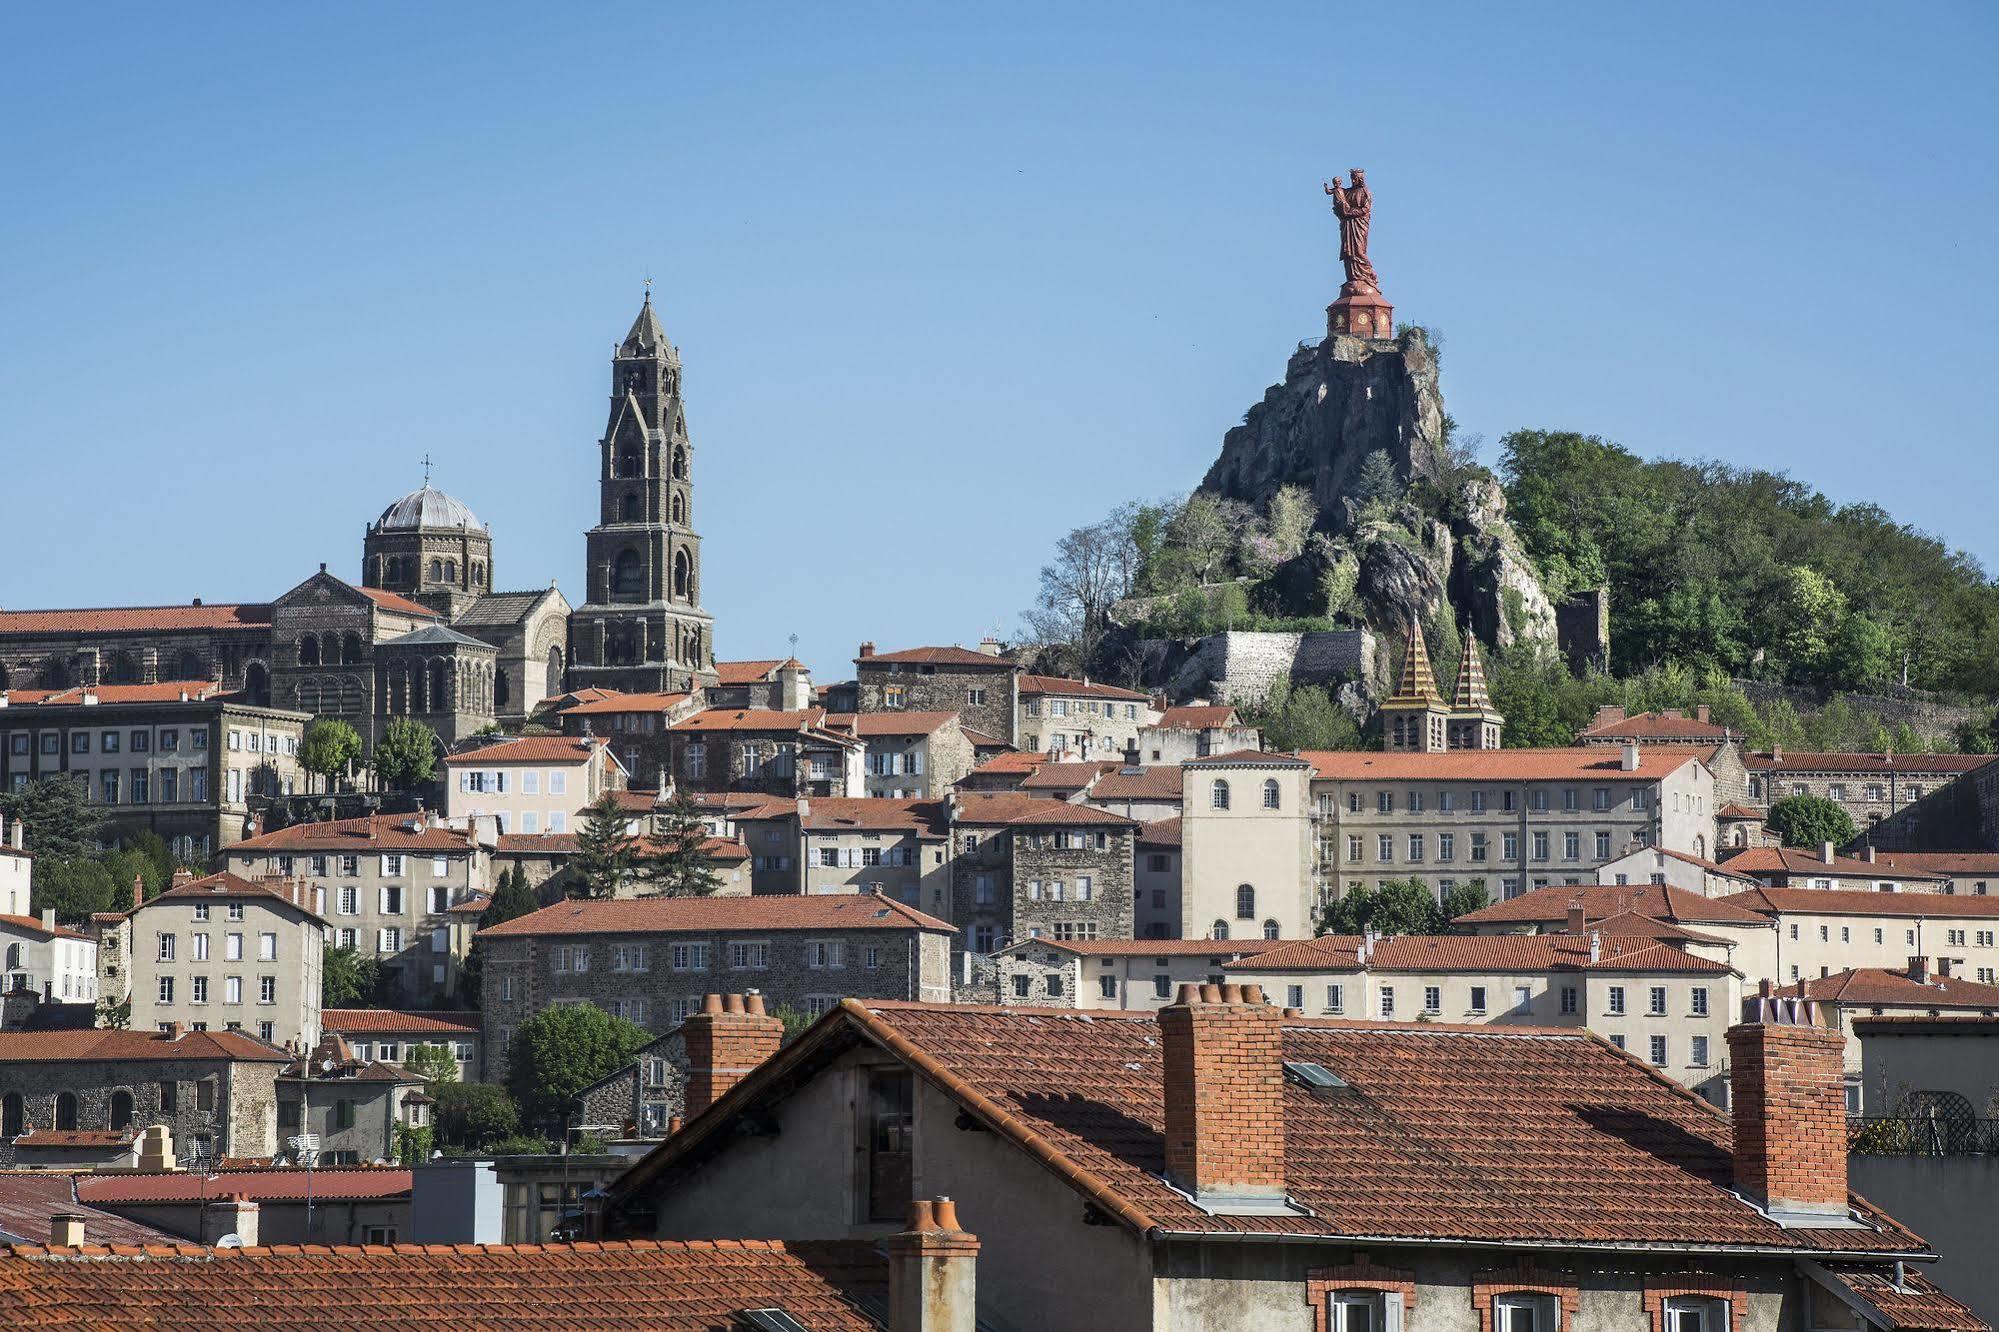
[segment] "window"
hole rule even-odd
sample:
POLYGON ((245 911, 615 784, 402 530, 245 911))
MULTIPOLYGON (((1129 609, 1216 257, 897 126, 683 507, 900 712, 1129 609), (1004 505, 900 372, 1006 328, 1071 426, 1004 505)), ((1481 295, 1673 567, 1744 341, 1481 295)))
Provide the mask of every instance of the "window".
POLYGON ((1624 1034, 1620 1033, 1614 1033, 1609 1036, 1610 1043, 1617 1049, 1622 1050, 1626 1049, 1626 1038, 1624 1034))
POLYGON ((401 877, 405 872, 406 857, 399 853, 385 853, 382 857, 381 873, 386 877, 401 877))
POLYGON ((867 1076, 865 1139, 867 1162, 867 1221, 905 1221, 913 1184, 913 1077, 907 1069, 871 1069, 867 1076))
POLYGON ((1519 859, 1519 841, 1518 834, 1513 832, 1504 832, 1502 836, 1502 856, 1506 861, 1513 862, 1519 859))
POLYGON ((1380 991, 1380 1015, 1384 1018, 1393 1018, 1395 1011, 1395 995, 1393 986, 1383 986, 1380 991))
POLYGON ((242 997, 243 991, 242 978, 238 976, 225 977, 225 990, 224 1003, 231 1005, 240 1005, 243 1001, 242 997))
POLYGON ((1236 891, 1236 919, 1254 919, 1256 915, 1256 896, 1254 886, 1247 884, 1241 884, 1236 891))
POLYGON ((1226 940, 1230 937, 1228 921, 1216 918, 1210 929, 1209 938, 1215 940, 1226 940))
POLYGON ((1607 994, 1607 1010, 1610 1014, 1617 1015, 1626 1013, 1626 995, 1624 986, 1609 986, 1607 994))
POLYGON ((190 978, 190 1002, 197 1004, 205 1004, 208 1000, 208 978, 204 976, 195 976, 190 978))
POLYGON ((1386 1332, 1387 1325, 1384 1316, 1384 1298, 1381 1292, 1362 1290, 1342 1290, 1333 1292, 1330 1298, 1331 1332, 1386 1332))
POLYGON ((277 955, 277 934, 273 932, 264 932, 259 934, 259 959, 266 961, 275 960, 277 955))
POLYGON ((194 961, 206 961, 209 957, 209 935, 205 933, 196 933, 191 935, 192 951, 191 956, 194 961))
POLYGON ((1470 1010, 1475 1013, 1485 1013, 1487 1005, 1487 987, 1482 985, 1470 986, 1470 1010))
POLYGON ((1691 1037, 1689 1063, 1695 1067, 1707 1067, 1709 1063, 1709 1037, 1702 1035, 1691 1037))
POLYGON ((277 1002, 276 985, 276 977, 267 975, 259 978, 259 992, 258 1003, 263 1004, 273 1004, 277 1002))
POLYGON ((177 937, 170 933, 162 933, 157 936, 158 944, 157 960, 163 962, 170 962, 176 960, 176 947, 177 937))
POLYGON ((1262 786, 1262 808, 1268 810, 1276 810, 1280 808, 1281 796, 1279 782, 1274 779, 1267 779, 1262 786))
POLYGON ((1407 858, 1410 863, 1421 863, 1424 859, 1425 839, 1423 834, 1412 833, 1407 835, 1407 858))
POLYGON ((1487 858, 1488 845, 1486 833, 1481 832, 1475 832, 1470 835, 1470 859, 1474 862, 1485 862, 1487 858))
POLYGON ((1516 1292, 1498 1296, 1493 1302, 1493 1332, 1560 1332, 1559 1301, 1553 1295, 1525 1292, 1516 1292))
POLYGON ((1333 1013, 1340 1013, 1344 1011, 1344 986, 1340 983, 1329 983, 1326 988, 1326 1010, 1333 1013))
POLYGON ((1227 810, 1230 806, 1229 786, 1226 780, 1216 779, 1211 783, 1211 807, 1218 810, 1227 810))
POLYGON ((157 1003, 164 1005, 174 1003, 174 986, 175 978, 171 976, 162 976, 158 978, 157 1003))
POLYGON ((1667 1036, 1660 1034, 1654 1034, 1649 1037, 1649 1058, 1651 1063, 1656 1066, 1664 1066, 1668 1061, 1668 1049, 1667 1036))
POLYGON ((1661 1332, 1729 1332, 1728 1303, 1720 1299, 1702 1296, 1676 1296, 1665 1301, 1661 1332))
POLYGON ((844 942, 836 940, 814 940, 807 943, 807 966, 814 969, 844 969, 844 942))
POLYGON ((239 932, 232 932, 225 935, 225 961, 241 961, 243 957, 243 935, 239 932))
POLYGON ((1449 833, 1438 833, 1437 838, 1437 857, 1440 862, 1452 862, 1455 858, 1455 834, 1449 833))
POLYGON ((1709 993, 1706 987, 1693 987, 1690 993, 1691 1001, 1691 1012, 1696 1016, 1706 1016, 1709 1012, 1709 993))
POLYGON ((1383 863, 1392 863, 1394 855, 1394 839, 1392 834, 1377 834, 1377 860, 1383 863))
POLYGON ((692 943, 678 943, 670 945, 670 965, 674 971, 708 970, 709 945, 703 941, 692 943))
POLYGON ((1575 861, 1580 859, 1580 851, 1581 835, 1577 832, 1566 832, 1564 836, 1564 860, 1575 861))
POLYGON ((1532 836, 1533 859, 1537 861, 1545 861, 1549 859, 1549 837, 1545 831, 1535 831, 1532 836))
POLYGON ((1611 834, 1606 831, 1596 831, 1594 839, 1595 857, 1599 860, 1605 860, 1611 857, 1612 839, 1611 834))
POLYGON ((1384 814, 1390 814, 1394 812, 1394 798, 1391 791, 1379 791, 1377 795, 1377 813, 1384 814))
POLYGON ((1648 1012, 1653 1015, 1664 1015, 1667 1011, 1667 991, 1665 986, 1651 986, 1648 993, 1648 1012))

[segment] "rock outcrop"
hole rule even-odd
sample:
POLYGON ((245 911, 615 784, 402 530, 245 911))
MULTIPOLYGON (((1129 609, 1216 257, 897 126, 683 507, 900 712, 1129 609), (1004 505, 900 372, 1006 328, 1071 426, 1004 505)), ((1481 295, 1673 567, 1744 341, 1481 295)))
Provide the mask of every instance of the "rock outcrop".
POLYGON ((1264 509, 1282 486, 1307 487, 1318 509, 1317 530, 1302 553, 1275 572, 1267 583, 1296 615, 1323 611, 1322 576, 1337 563, 1352 558, 1359 566, 1355 605, 1345 608, 1377 632, 1399 639, 1412 616, 1430 615, 1442 601, 1485 642, 1504 648, 1522 640, 1553 650, 1557 640, 1556 614, 1506 513, 1505 497, 1496 479, 1481 469, 1454 468, 1445 454, 1447 427, 1434 352, 1421 332, 1412 331, 1389 343, 1336 336, 1291 356, 1283 383, 1271 387, 1226 439, 1201 488, 1264 509), (1386 455, 1404 492, 1397 498, 1357 494, 1363 464, 1377 450, 1386 455))

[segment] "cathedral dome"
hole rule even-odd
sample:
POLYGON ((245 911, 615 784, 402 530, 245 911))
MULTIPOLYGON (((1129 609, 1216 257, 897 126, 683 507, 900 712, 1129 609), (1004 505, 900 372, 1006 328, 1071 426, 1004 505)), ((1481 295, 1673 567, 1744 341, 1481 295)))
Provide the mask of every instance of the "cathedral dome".
POLYGON ((383 511, 376 525, 377 530, 399 530, 463 528, 483 531, 483 526, 467 506, 456 499, 427 485, 398 499, 383 511))

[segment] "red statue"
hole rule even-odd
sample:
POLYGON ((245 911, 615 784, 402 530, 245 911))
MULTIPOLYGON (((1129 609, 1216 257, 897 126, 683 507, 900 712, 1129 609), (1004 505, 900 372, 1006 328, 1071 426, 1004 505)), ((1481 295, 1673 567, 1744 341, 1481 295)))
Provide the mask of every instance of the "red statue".
POLYGON ((1346 274, 1346 283, 1342 294, 1375 293, 1379 292, 1377 276, 1367 256, 1367 248, 1371 209, 1371 194, 1366 184, 1363 169, 1351 169, 1350 184, 1344 187, 1336 180, 1324 184, 1324 192, 1332 198, 1334 210, 1340 221, 1341 244, 1340 255, 1346 274))

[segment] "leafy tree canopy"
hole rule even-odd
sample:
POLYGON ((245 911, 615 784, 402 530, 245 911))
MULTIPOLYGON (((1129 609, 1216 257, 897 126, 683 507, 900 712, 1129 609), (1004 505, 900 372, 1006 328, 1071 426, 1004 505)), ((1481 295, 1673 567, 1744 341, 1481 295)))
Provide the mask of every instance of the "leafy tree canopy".
POLYGON ((346 721, 335 718, 317 718, 307 727, 303 735, 298 756, 300 765, 332 782, 344 778, 361 755, 363 743, 359 733, 346 721))
POLYGON ((428 726, 408 718, 391 719, 376 745, 371 763, 380 780, 394 790, 407 791, 432 782, 436 771, 438 739, 428 726))
POLYGON ((405 1069, 426 1079, 428 1092, 433 1095, 439 1085, 458 1082, 459 1078, 457 1061, 451 1049, 442 1044, 426 1043, 409 1048, 401 1062, 405 1069))
POLYGON ((568 1116, 578 1093, 623 1067, 653 1036, 645 1029, 588 1004, 565 1004, 547 1008, 518 1026, 505 1056, 507 1067, 506 1084, 521 1109, 524 1121, 531 1125, 561 1124, 568 1116))
POLYGON ((1767 823, 1781 836, 1785 846, 1817 849, 1828 842, 1842 847, 1857 837, 1857 830, 1849 813, 1840 805, 1823 797, 1803 794, 1772 802, 1767 823))
POLYGON ((324 947, 322 975, 322 1002, 324 1007, 351 1007, 364 1006, 372 1001, 377 985, 379 968, 376 958, 359 953, 355 948, 337 947, 329 944, 324 947))
POLYGON ((1386 935, 1434 934, 1442 931, 1447 921, 1433 891, 1419 880, 1385 880, 1375 889, 1357 883, 1349 886, 1347 892, 1322 911, 1319 923, 1320 933, 1361 934, 1371 931, 1386 935))
POLYGON ((440 1139, 451 1147, 476 1152, 519 1132, 519 1111, 505 1089, 490 1083, 447 1083, 436 1086, 430 1093, 436 1098, 435 1121, 440 1139))
POLYGON ((0 814, 4 814, 10 825, 17 821, 22 825, 25 848, 36 856, 61 860, 81 858, 89 854, 102 817, 88 802, 82 787, 74 781, 58 778, 44 778, 31 782, 21 789, 0 793, 0 814))
POLYGON ((651 891, 666 896, 707 896, 721 887, 721 879, 705 849, 708 835, 701 811, 686 790, 678 790, 663 814, 663 826, 637 860, 637 871, 651 891))

